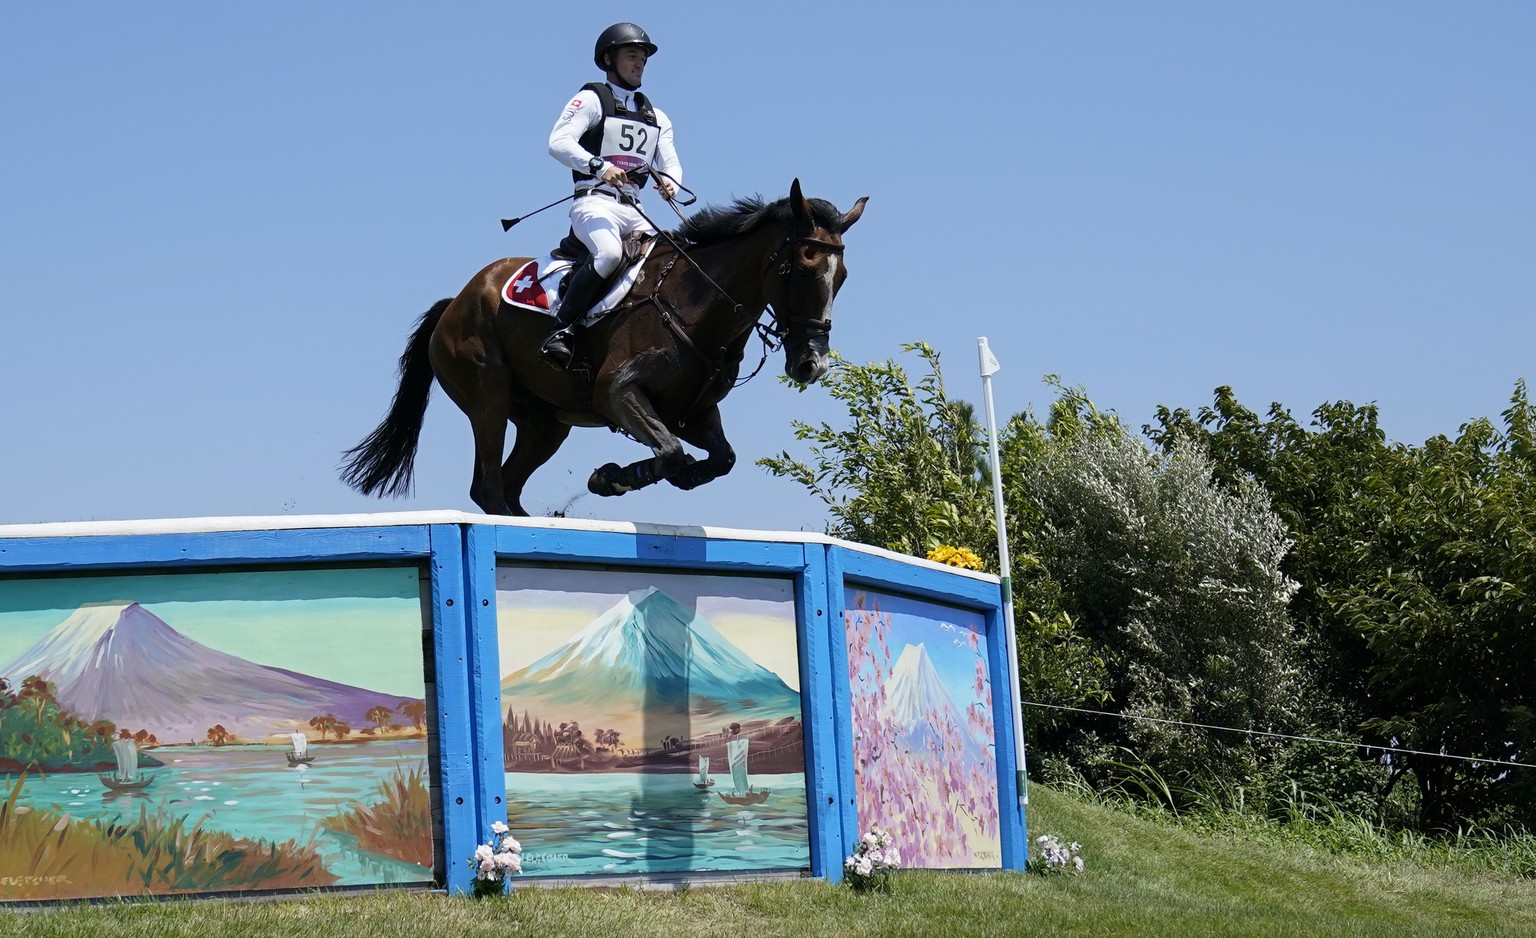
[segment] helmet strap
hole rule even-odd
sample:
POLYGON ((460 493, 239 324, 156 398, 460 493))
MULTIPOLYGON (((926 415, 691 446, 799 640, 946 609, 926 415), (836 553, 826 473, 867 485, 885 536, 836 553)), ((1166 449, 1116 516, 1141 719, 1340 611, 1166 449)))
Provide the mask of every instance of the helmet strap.
POLYGON ((609 83, 626 91, 631 92, 637 91, 640 86, 631 84, 620 77, 614 72, 610 71, 607 75, 609 83))

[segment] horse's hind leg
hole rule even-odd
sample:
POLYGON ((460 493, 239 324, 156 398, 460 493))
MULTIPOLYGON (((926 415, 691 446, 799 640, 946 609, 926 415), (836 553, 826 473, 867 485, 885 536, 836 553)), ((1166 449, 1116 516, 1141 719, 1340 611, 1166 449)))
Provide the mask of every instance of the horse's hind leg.
POLYGON ((505 414, 486 413, 483 408, 469 416, 475 443, 475 464, 470 493, 471 499, 487 514, 502 515, 527 514, 510 506, 506 500, 501 468, 507 422, 505 414))
POLYGON ((549 460, 569 436, 571 427, 557 419, 553 413, 541 408, 515 409, 512 418, 516 428, 512 450, 501 470, 503 490, 514 515, 527 515, 521 504, 521 494, 532 473, 549 460))
POLYGON ((474 439, 475 460, 469 496, 484 513, 500 515, 522 514, 507 503, 503 482, 502 465, 511 394, 510 384, 504 375, 493 369, 484 369, 477 374, 453 376, 458 380, 446 380, 443 370, 439 369, 439 383, 469 419, 474 439))

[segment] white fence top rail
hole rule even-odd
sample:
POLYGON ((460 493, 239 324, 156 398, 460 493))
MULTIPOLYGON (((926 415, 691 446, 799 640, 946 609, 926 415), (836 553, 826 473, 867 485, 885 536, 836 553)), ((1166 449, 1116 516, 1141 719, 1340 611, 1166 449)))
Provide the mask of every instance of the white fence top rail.
POLYGON ((0 525, 0 539, 218 533, 223 532, 325 529, 406 525, 473 524, 620 533, 656 536, 827 544, 990 582, 998 582, 996 575, 969 570, 813 532, 764 531, 703 526, 561 518, 504 517, 453 511, 417 511, 348 514, 178 518, 164 519, 87 521, 0 525))

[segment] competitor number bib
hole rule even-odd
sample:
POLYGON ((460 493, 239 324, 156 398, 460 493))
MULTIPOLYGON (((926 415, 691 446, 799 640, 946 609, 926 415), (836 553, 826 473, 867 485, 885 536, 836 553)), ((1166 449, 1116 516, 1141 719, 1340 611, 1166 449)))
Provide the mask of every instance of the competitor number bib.
POLYGON ((659 132, 658 128, 639 121, 607 116, 604 120, 603 139, 599 156, 627 172, 646 169, 651 164, 659 132))

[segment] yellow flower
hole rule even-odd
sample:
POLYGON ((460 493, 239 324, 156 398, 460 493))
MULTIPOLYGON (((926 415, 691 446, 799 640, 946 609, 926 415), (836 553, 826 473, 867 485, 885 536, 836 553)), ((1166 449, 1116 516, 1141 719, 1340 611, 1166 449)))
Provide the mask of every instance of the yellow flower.
POLYGON ((927 559, 950 565, 979 571, 985 569, 982 560, 972 551, 966 548, 947 545, 940 545, 929 551, 927 559))

